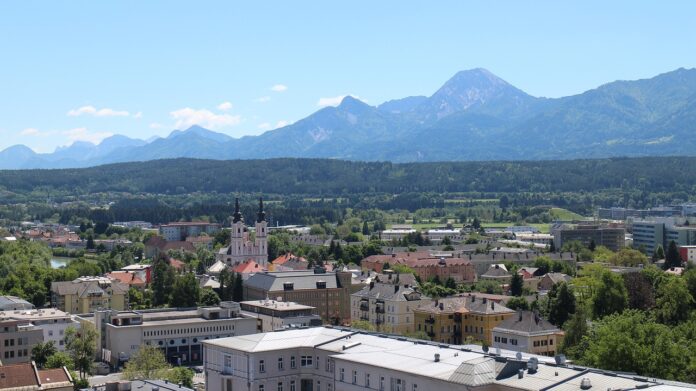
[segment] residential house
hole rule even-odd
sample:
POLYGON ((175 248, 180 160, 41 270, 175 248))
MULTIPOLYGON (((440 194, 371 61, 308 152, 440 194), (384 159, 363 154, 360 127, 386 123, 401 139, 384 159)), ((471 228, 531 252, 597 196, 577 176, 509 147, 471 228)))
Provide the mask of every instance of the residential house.
POLYGON ((541 278, 538 285, 538 291, 549 291, 555 285, 562 282, 570 282, 572 278, 566 274, 560 273, 548 273, 541 278))
POLYGON ((124 310, 128 309, 128 285, 124 284, 119 281, 104 277, 80 277, 72 281, 53 282, 51 285, 51 300, 52 306, 68 313, 87 313, 92 312, 98 309, 105 309, 124 310))
POLYGON ((421 294, 415 287, 407 285, 370 282, 368 286, 351 295, 351 319, 366 321, 373 325, 376 330, 397 334, 409 333, 413 331, 413 310, 424 302, 429 302, 429 298, 421 294))
POLYGON ((492 347, 549 356, 555 356, 562 342, 564 335, 563 331, 542 318, 536 313, 529 311, 521 311, 513 316, 509 317, 498 325, 492 329, 493 341, 492 347))

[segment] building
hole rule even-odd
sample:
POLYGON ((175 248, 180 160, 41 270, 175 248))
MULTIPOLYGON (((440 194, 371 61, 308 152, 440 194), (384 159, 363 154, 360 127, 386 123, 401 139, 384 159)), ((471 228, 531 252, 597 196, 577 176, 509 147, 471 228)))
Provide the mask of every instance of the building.
POLYGON ((181 384, 172 383, 166 380, 142 379, 132 380, 128 381, 124 380, 109 382, 91 386, 89 391, 168 391, 195 391, 194 389, 186 387, 181 384))
POLYGON ((413 310, 424 302, 428 302, 431 300, 419 292, 413 286, 398 284, 380 283, 370 282, 368 286, 351 295, 351 319, 366 321, 375 326, 375 330, 396 334, 404 334, 413 332, 413 310))
POLYGON ((42 342, 47 342, 52 341, 57 350, 64 351, 65 347, 64 339, 67 328, 72 327, 79 328, 79 323, 73 320, 70 315, 54 308, 50 309, 4 311, 0 312, 0 320, 11 320, 29 323, 42 332, 42 342))
POLYGON ((111 225, 127 228, 133 228, 148 229, 152 228, 152 224, 148 222, 142 221, 126 221, 122 222, 115 222, 111 225))
POLYGON ((553 242, 556 249, 561 249, 566 242, 578 241, 588 248, 592 242, 597 246, 604 246, 613 251, 617 251, 625 246, 625 228, 616 224, 608 225, 602 225, 591 223, 583 223, 575 225, 559 224, 552 227, 551 232, 554 238, 553 242))
POLYGON ((43 331, 26 320, 2 319, 0 322, 0 338, 3 342, 0 346, 0 360, 4 365, 18 363, 26 363, 30 361, 32 348, 38 343, 43 342, 43 331))
POLYGON ((197 250, 191 241, 168 241, 160 236, 152 236, 144 243, 145 247, 144 254, 146 258, 155 258, 161 255, 166 255, 169 250, 178 250, 184 252, 194 252, 197 250))
POLYGON ((492 347, 547 356, 555 356, 562 342, 564 334, 562 330, 543 319, 538 314, 528 311, 521 311, 513 316, 509 317, 498 325, 492 329, 493 341, 492 347))
POLYGON ((34 362, 25 362, 23 363, 4 365, 0 366, 0 391, 40 391, 44 390, 59 391, 73 391, 73 380, 69 372, 65 367, 53 369, 47 369, 39 370, 34 362))
POLYGON ((476 273, 475 268, 470 259, 453 256, 453 253, 410 252, 401 252, 384 255, 373 255, 366 258, 361 261, 361 267, 366 270, 373 270, 379 273, 382 272, 385 265, 391 266, 399 264, 411 267, 422 281, 426 281, 436 277, 443 282, 449 278, 453 278, 457 283, 466 282, 474 282, 476 279, 476 273))
POLYGON ((492 340, 491 330, 505 319, 513 315, 514 311, 495 301, 473 295, 468 297, 455 297, 436 300, 420 306, 414 310, 414 328, 416 332, 423 331, 435 342, 459 344, 468 339, 484 342, 490 346, 492 340))
POLYGON ((671 241, 680 246, 696 245, 696 227, 686 226, 678 224, 678 219, 671 217, 666 218, 656 218, 649 220, 637 220, 632 222, 633 238, 633 247, 643 249, 646 254, 652 255, 660 245, 666 251, 671 241))
POLYGON ((28 310, 34 309, 35 307, 34 305, 23 299, 19 298, 15 296, 0 296, 0 311, 28 310))
POLYGON ((504 265, 500 264, 495 264, 490 266, 488 270, 483 274, 480 277, 481 280, 489 280, 494 281, 502 285, 511 283, 512 276, 506 269, 504 265))
POLYGON ((62 311, 73 314, 93 312, 98 309, 105 309, 124 310, 128 309, 128 292, 129 286, 118 281, 103 277, 80 277, 72 281, 51 282, 51 302, 52 306, 62 311))
POLYGON ((146 288, 146 282, 139 278, 135 273, 131 273, 126 271, 114 271, 105 275, 106 277, 120 282, 129 286, 129 288, 134 288, 142 290, 146 288))
POLYGON ((352 274, 348 272, 337 272, 327 273, 322 269, 286 272, 267 272, 257 273, 249 277, 244 283, 244 299, 248 301, 269 299, 286 302, 294 302, 316 308, 317 313, 324 322, 332 324, 350 324, 351 317, 350 306, 350 301, 352 274))
POLYGON ((159 233, 166 241, 185 241, 187 237, 198 236, 202 234, 206 234, 210 236, 214 235, 221 230, 221 224, 204 222, 171 222, 171 223, 159 226, 159 233))
POLYGON ((134 274, 141 280, 148 284, 152 282, 152 264, 132 264, 122 267, 121 270, 134 274))
POLYGON ((696 245, 692 245, 688 246, 680 246, 679 249, 680 254, 682 261, 691 263, 696 264, 696 245))
POLYGON ((553 235, 549 234, 538 233, 524 232, 519 232, 514 234, 514 238, 519 241, 526 243, 530 243, 539 244, 546 246, 550 246, 554 239, 553 235))
POLYGON ((461 242, 466 239, 461 230, 439 228, 441 229, 430 229, 426 231, 425 236, 427 239, 434 243, 440 243, 446 238, 453 242, 461 242))
POLYGON ((255 232, 254 241, 252 242, 240 211, 238 199, 235 199, 235 211, 232 217, 232 223, 229 246, 221 248, 217 254, 217 260, 223 261, 229 265, 235 265, 250 259, 265 267, 268 262, 267 231, 267 224, 262 199, 259 200, 259 208, 255 224, 255 232))
POLYGON ((168 361, 175 364, 187 364, 202 362, 202 342, 210 339, 257 333, 257 319, 242 316, 239 304, 234 302, 221 302, 219 306, 192 308, 182 308, 127 311, 101 310, 91 314, 79 315, 76 320, 93 325, 99 336, 97 340, 102 342, 97 351, 98 358, 115 366, 122 365, 143 345, 156 346, 163 350, 168 361))
POLYGON ((633 374, 625 374, 567 365, 562 357, 553 358, 525 353, 517 355, 515 351, 485 352, 478 346, 451 346, 369 333, 321 327, 250 335, 206 341, 204 347, 206 380, 205 389, 209 391, 350 391, 369 390, 392 391, 458 391, 467 390, 482 391, 585 390, 589 389, 616 390, 647 389, 657 391, 692 389, 696 386, 683 383, 637 377, 633 374))
POLYGON ((398 241, 402 239, 410 234, 415 234, 416 230, 410 225, 395 225, 388 229, 380 231, 379 234, 381 240, 386 242, 390 242, 394 240, 398 241))
POLYGON ((294 327, 301 327, 320 326, 322 323, 321 317, 315 314, 316 308, 292 302, 286 302, 271 300, 254 300, 240 302, 242 313, 249 316, 257 317, 261 322, 260 332, 274 331, 294 327))
POLYGON ((538 291, 547 291, 551 290, 553 286, 562 282, 566 282, 566 283, 570 282, 572 278, 566 274, 560 273, 547 273, 541 278, 538 284, 538 291))

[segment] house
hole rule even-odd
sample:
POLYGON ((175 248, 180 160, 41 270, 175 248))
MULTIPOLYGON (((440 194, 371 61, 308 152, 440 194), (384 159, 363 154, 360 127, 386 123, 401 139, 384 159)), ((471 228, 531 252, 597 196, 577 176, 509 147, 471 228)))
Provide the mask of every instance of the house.
POLYGON ((52 306, 68 313, 85 313, 92 312, 98 309, 107 309, 124 310, 128 308, 128 292, 129 286, 118 281, 105 277, 94 277, 86 276, 70 281, 51 282, 51 302, 52 306))
POLYGON ((147 284, 152 282, 152 264, 131 264, 121 268, 122 271, 127 271, 127 272, 135 274, 136 276, 147 284))
POLYGON ((168 241, 160 236, 151 236, 145 243, 145 249, 144 254, 146 258, 155 258, 161 255, 166 255, 169 250, 176 250, 195 253, 196 249, 193 243, 185 241, 168 241))
POLYGON ((490 267, 485 273, 480 276, 480 280, 489 280, 497 282, 502 285, 503 284, 509 284, 511 280, 512 276, 506 269, 503 265, 495 264, 490 267))
POLYGON ((161 225, 159 228, 159 233, 166 241, 183 241, 191 237, 195 237, 204 234, 209 236, 214 235, 221 230, 221 225, 216 223, 202 222, 170 222, 172 223, 161 225))
POLYGON ((134 288, 142 290, 145 289, 146 282, 141 279, 136 273, 125 271, 114 271, 105 275, 106 277, 120 282, 129 286, 129 288, 134 288))
POLYGON ((514 316, 509 317, 498 325, 492 330, 493 340, 493 347, 549 356, 554 356, 558 351, 563 339, 564 334, 562 330, 540 317, 538 314, 530 311, 520 311, 514 316))
POLYGON ((245 280, 255 273, 261 272, 265 270, 264 267, 252 259, 248 260, 240 263, 233 266, 232 269, 233 272, 242 276, 243 280, 245 280))
POLYGON ((404 265, 412 268, 421 280, 425 281, 436 277, 443 282, 449 278, 453 278, 457 282, 474 282, 476 279, 475 267, 469 259, 459 257, 455 257, 450 254, 433 254, 429 252, 403 252, 393 254, 369 256, 361 261, 361 267, 365 270, 371 270, 379 273, 383 271, 385 265, 404 265))
POLYGON ((0 346, 0 359, 3 364, 26 363, 30 362, 32 348, 38 343, 43 342, 43 331, 27 320, 21 319, 13 319, 9 318, 0 320, 0 338, 5 341, 0 346))
POLYGON ((523 279, 530 279, 536 277, 539 270, 539 268, 531 267, 523 267, 519 269, 517 273, 523 277, 523 279))
POLYGON ((538 287, 538 291, 549 291, 555 285, 562 282, 570 282, 572 278, 566 274, 560 273, 548 273, 543 276, 539 282, 538 287))
POLYGON ((0 366, 0 391, 38 391, 42 390, 61 391, 73 391, 73 380, 69 372, 66 367, 39 370, 34 362, 25 362, 23 363, 4 365, 0 366))
POLYGON ((351 295, 351 319, 355 321, 359 320, 366 321, 373 325, 376 330, 397 334, 403 334, 413 332, 413 310, 421 304, 430 301, 428 297, 423 295, 410 285, 378 283, 373 282, 359 291, 351 295))

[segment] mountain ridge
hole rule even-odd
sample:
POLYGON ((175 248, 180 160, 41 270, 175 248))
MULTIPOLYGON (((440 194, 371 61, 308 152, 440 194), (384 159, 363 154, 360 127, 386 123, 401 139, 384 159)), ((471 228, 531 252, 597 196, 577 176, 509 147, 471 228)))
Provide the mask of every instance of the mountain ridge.
POLYGON ((613 81, 576 95, 559 98, 544 98, 531 96, 483 68, 457 72, 430 96, 412 96, 392 100, 373 106, 348 95, 335 107, 325 107, 294 123, 259 135, 236 138, 195 125, 185 130, 174 130, 166 137, 145 141, 118 135, 106 139, 99 144, 77 143, 48 154, 38 154, 25 147, 13 146, 0 152, 0 169, 85 167, 103 164, 183 157, 216 159, 295 158, 326 158, 369 161, 389 161, 528 160, 565 159, 592 157, 676 155, 693 155, 696 148, 696 79, 696 70, 681 68, 646 79, 613 81))

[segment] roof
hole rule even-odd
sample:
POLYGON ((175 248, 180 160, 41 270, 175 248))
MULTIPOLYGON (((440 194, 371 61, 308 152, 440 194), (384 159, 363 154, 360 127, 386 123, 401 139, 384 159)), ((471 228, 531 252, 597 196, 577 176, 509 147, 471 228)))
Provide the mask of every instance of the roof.
POLYGON ((357 297, 379 299, 393 301, 409 301, 427 299, 427 297, 423 296, 411 287, 407 287, 403 285, 399 285, 379 283, 375 283, 367 286, 352 295, 357 297))
POLYGON ((233 271, 236 273, 246 274, 250 273, 254 273, 258 272, 263 271, 263 267, 255 261, 250 259, 239 264, 233 267, 233 271))
POLYGON ((420 305, 415 311, 433 313, 452 313, 457 312, 465 314, 469 313, 476 314, 507 314, 516 312, 495 301, 473 295, 466 297, 452 297, 435 300, 430 303, 420 305))
POLYGON ((511 274, 506 270, 498 265, 493 265, 480 277, 484 278, 492 278, 511 277, 511 274))
POLYGON ((305 261, 306 260, 302 257, 297 257, 293 254, 291 253, 288 253, 281 255, 274 259, 271 263, 275 264, 276 265, 281 265, 290 260, 294 258, 298 258, 301 260, 305 261))
POLYGON ((72 380, 69 374, 65 368, 39 370, 34 366, 33 362, 22 363, 0 366, 0 390, 13 389, 20 388, 24 390, 42 390, 57 388, 72 387, 72 380))
POLYGON ((250 301, 244 301, 240 302, 240 305, 245 306, 257 307, 262 308, 271 308, 280 311, 309 310, 313 310, 316 308, 311 306, 301 304, 294 302, 290 302, 270 300, 252 300, 250 301))
POLYGON ((51 286, 51 290, 59 295, 72 295, 76 294, 81 297, 87 294, 104 294, 107 287, 111 288, 112 293, 119 293, 124 294, 128 292, 129 286, 119 281, 106 278, 96 280, 83 280, 77 279, 73 281, 64 281, 52 282, 51 286))
POLYGON ((206 270, 211 273, 218 274, 228 267, 227 264, 219 260, 212 265, 206 270))
POLYGON ((0 310, 4 311, 9 310, 33 309, 34 305, 25 300, 15 296, 0 296, 0 310))
POLYGON ((293 283, 293 290, 302 290, 317 289, 317 282, 326 282, 326 289, 338 288, 337 280, 335 273, 324 273, 316 274, 311 270, 303 271, 275 272, 268 272, 256 273, 250 276, 245 282, 245 286, 258 289, 265 291, 284 291, 284 283, 293 283))
POLYGON ((114 279, 126 284, 136 286, 140 286, 145 285, 145 282, 141 279, 134 273, 126 271, 114 271, 105 275, 108 277, 114 279))
POLYGON ((565 274, 561 273, 548 273, 541 278, 543 278, 547 277, 555 284, 562 282, 569 282, 572 278, 569 276, 565 274))
POLYGON ((518 333, 528 334, 551 333, 560 332, 560 329, 531 311, 520 311, 517 316, 512 316, 506 319, 493 329, 493 331, 510 331, 518 333))

